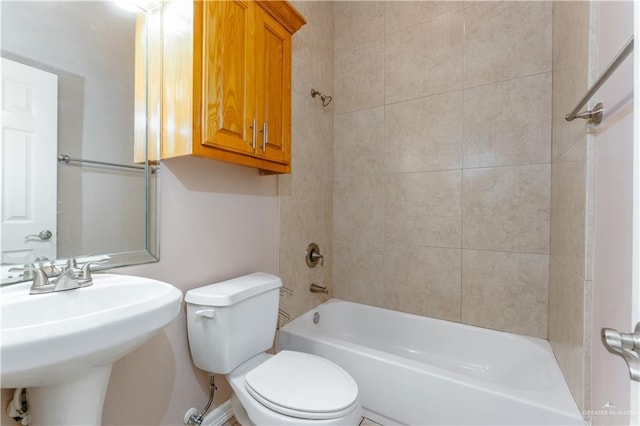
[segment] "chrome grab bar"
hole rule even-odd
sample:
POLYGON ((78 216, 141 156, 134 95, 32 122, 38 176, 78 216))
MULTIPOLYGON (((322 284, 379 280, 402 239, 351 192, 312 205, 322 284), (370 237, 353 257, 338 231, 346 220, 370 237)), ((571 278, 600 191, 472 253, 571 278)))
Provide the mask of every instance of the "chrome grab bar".
POLYGON ((595 106, 593 110, 579 113, 579 111, 590 99, 595 93, 606 81, 627 57, 633 52, 634 44, 634 39, 632 36, 630 39, 593 85, 570 113, 565 116, 565 121, 572 121, 576 118, 591 119, 596 124, 601 122, 603 115, 603 107, 600 103, 595 106))
POLYGON ((71 162, 85 163, 115 167, 122 168, 132 169, 144 171, 146 167, 142 166, 139 166, 122 164, 106 162, 92 160, 72 158, 65 154, 59 154, 58 157, 58 162, 68 164, 71 162))

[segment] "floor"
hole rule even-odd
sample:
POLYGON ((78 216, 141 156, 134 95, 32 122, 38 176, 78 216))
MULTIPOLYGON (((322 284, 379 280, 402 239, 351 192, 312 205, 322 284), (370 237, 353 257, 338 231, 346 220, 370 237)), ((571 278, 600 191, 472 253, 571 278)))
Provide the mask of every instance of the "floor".
MULTIPOLYGON (((359 425, 360 426, 383 426, 371 420, 363 417, 359 425)), ((241 426, 233 416, 232 418, 227 421, 222 425, 224 426, 241 426)))

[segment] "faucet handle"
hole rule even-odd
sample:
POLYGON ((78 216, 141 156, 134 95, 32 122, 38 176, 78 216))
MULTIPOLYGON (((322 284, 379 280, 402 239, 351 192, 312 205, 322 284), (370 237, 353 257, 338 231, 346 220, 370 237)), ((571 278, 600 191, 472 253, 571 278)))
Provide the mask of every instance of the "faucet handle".
POLYGON ((100 260, 94 261, 89 261, 83 264, 80 270, 80 273, 78 278, 80 283, 80 287, 84 287, 92 285, 91 265, 97 264, 104 263, 108 261, 108 259, 104 259, 100 260))
POLYGON ((41 269, 46 273, 48 277, 54 277, 59 275, 60 271, 57 267, 54 260, 50 260, 46 257, 39 257, 34 260, 37 262, 37 267, 41 269), (49 264, 45 265, 48 260, 49 264))
POLYGON ((9 272, 20 271, 26 272, 30 271, 35 273, 35 277, 33 279, 33 283, 31 287, 30 294, 36 294, 46 292, 46 290, 54 285, 49 282, 46 272, 41 268, 33 266, 28 266, 26 267, 16 267, 9 269, 9 272))
POLYGON ((68 258, 66 261, 66 266, 65 264, 64 270, 74 269, 78 269, 78 265, 77 260, 76 258, 68 258))
POLYGON ((310 243, 307 248, 305 259, 307 265, 311 268, 315 267, 319 261, 322 266, 324 262, 324 256, 320 252, 319 246, 315 243, 310 243))
POLYGON ((35 278, 35 272, 36 266, 33 264, 29 264, 31 265, 26 265, 22 267, 13 267, 8 270, 8 272, 23 272, 22 275, 22 279, 26 281, 27 280, 31 280, 35 278))

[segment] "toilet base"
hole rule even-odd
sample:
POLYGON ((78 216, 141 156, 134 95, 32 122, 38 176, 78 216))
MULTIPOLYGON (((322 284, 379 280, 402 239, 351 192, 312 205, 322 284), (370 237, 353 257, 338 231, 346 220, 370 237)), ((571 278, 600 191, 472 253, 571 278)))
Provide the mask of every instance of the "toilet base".
POLYGON ((239 423, 243 426, 256 426, 251 420, 248 415, 248 414, 242 405, 235 393, 233 393, 231 397, 231 404, 233 413, 236 420, 239 423))

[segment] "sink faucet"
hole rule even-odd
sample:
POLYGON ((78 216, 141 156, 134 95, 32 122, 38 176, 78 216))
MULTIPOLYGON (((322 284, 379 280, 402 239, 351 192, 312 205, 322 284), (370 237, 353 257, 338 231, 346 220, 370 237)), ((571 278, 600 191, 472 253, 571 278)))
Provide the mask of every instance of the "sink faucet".
POLYGON ((48 268, 31 266, 11 268, 10 271, 32 271, 35 275, 30 291, 30 295, 69 290, 93 285, 90 266, 93 264, 106 262, 106 258, 100 261, 88 262, 79 267, 75 259, 68 259, 66 266, 62 268, 58 275, 50 278, 47 272, 48 268))
POLYGON ((80 287, 77 271, 77 266, 69 265, 65 268, 64 268, 58 277, 53 279, 50 285, 53 285, 53 289, 50 291, 60 291, 74 289, 80 287))

